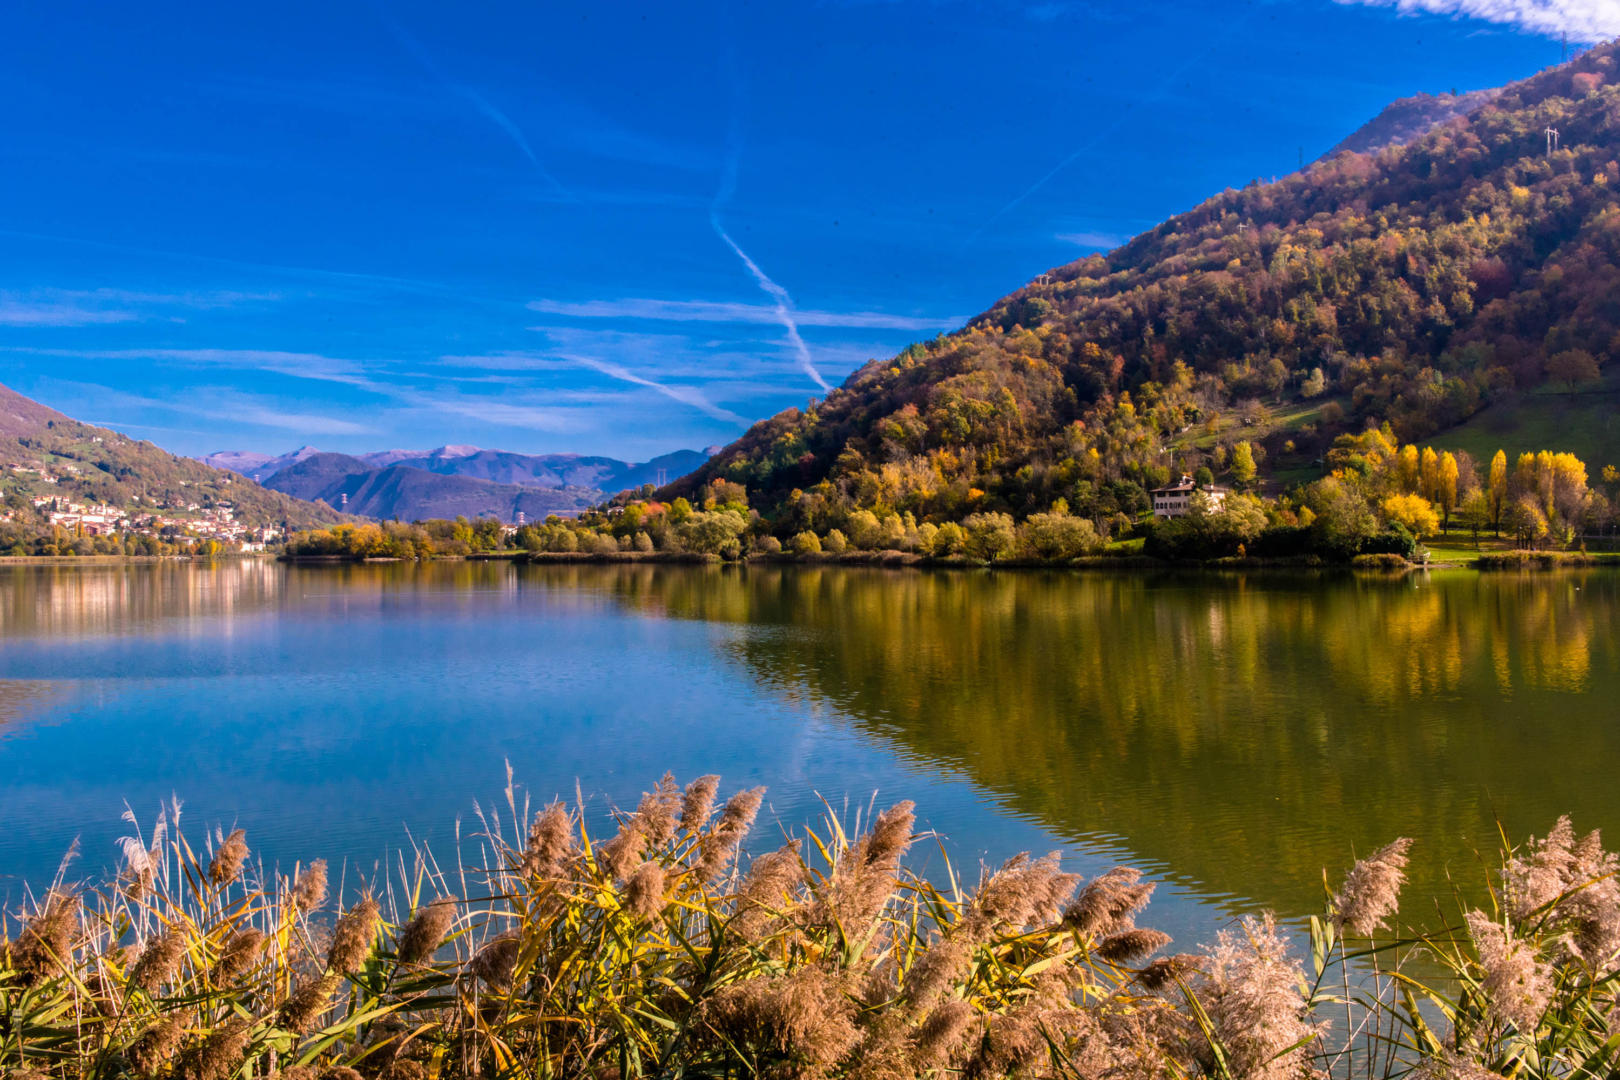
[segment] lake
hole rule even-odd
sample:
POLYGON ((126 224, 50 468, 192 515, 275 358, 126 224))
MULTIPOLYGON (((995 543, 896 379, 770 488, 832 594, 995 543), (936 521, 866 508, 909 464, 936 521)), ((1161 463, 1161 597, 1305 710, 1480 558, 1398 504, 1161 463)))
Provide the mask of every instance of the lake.
POLYGON ((477 828, 473 805, 501 803, 506 761, 535 800, 582 791, 598 809, 630 803, 662 774, 722 773, 725 787, 768 785, 760 844, 825 812, 915 798, 922 825, 940 835, 917 848, 925 871, 1055 849, 1087 875, 1125 861, 1165 881, 1146 920, 1188 941, 1235 912, 1268 907, 1293 918, 1319 908, 1323 867, 1336 879, 1352 857, 1399 835, 1414 836, 1414 888, 1439 896, 1450 873, 1473 885, 1500 825, 1518 839, 1571 812, 1578 828, 1619 829, 1620 574, 1602 570, 1523 576, 1454 571, 1391 578, 1332 573, 1191 574, 456 563, 295 568, 261 560, 207 564, 0 566, 0 897, 15 905, 23 882, 44 883, 76 840, 75 876, 112 864, 127 805, 148 828, 162 798, 180 796, 194 841, 206 825, 241 826, 267 863, 324 857, 363 874, 415 839, 444 849, 477 828))

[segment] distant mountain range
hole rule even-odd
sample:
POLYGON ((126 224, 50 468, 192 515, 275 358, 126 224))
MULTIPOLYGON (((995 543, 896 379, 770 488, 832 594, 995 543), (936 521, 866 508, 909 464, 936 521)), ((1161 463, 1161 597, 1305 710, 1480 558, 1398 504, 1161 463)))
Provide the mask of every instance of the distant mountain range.
POLYGON ((521 513, 530 520, 579 512, 620 491, 650 484, 668 483, 703 465, 711 451, 680 450, 639 464, 606 457, 566 454, 528 455, 453 444, 426 451, 388 450, 351 456, 303 447, 278 457, 239 451, 222 451, 201 459, 207 464, 237 472, 273 489, 305 500, 317 500, 350 513, 386 519, 415 520, 444 517, 492 515, 511 522, 521 513))

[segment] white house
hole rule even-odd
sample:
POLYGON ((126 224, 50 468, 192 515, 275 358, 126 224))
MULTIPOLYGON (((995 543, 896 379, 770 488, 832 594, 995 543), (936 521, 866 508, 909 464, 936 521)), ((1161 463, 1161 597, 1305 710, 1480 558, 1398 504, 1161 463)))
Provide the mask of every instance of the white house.
POLYGON ((1150 495, 1155 518, 1166 519, 1184 516, 1190 512, 1192 496, 1197 491, 1201 490, 1208 496, 1212 510, 1221 510, 1228 491, 1224 488, 1213 486, 1199 489, 1191 476, 1183 474, 1178 482, 1151 490, 1150 495))

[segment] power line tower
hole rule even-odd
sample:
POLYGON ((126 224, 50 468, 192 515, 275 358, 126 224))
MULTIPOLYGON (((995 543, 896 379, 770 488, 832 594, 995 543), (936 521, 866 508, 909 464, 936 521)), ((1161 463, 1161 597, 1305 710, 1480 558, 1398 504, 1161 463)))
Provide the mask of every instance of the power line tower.
POLYGON ((1559 137, 1559 130, 1550 126, 1545 129, 1545 134, 1547 142, 1547 156, 1549 156, 1558 149, 1559 137))

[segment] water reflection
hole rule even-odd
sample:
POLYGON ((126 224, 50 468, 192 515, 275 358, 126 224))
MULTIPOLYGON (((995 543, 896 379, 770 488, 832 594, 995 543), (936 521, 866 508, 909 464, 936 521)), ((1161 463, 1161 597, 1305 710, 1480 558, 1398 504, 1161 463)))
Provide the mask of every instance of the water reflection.
POLYGON ((1620 797, 1610 779, 1620 745, 1611 702, 1620 696, 1616 576, 1602 572, 1535 577, 1440 574, 1409 581, 1349 577, 940 574, 756 568, 730 577, 627 577, 617 589, 627 602, 686 617, 792 627, 810 633, 745 635, 731 646, 760 680, 784 690, 817 695, 909 754, 957 769, 1067 837, 1120 839, 1143 858, 1208 890, 1293 912, 1312 910, 1320 898, 1320 871, 1400 834, 1419 839, 1418 886, 1443 892, 1448 861, 1463 877, 1477 877, 1471 853, 1494 843, 1498 818, 1512 837, 1543 830, 1563 811, 1588 828, 1620 823, 1620 797))
POLYGON ((357 852, 397 840, 401 822, 436 821, 462 811, 509 755, 564 791, 574 779, 626 799, 665 767, 771 784, 787 819, 813 812, 815 790, 861 797, 880 784, 928 787, 942 823, 996 858, 1043 841, 1024 822, 1092 849, 1121 849, 1200 894, 1299 914, 1320 903, 1320 872, 1397 835, 1414 836, 1417 887, 1443 893, 1447 869, 1477 881, 1472 848, 1493 846, 1498 817, 1511 836, 1543 831, 1563 811, 1584 828, 1620 827, 1620 793, 1610 781, 1620 746, 1612 702, 1620 699, 1619 576, 1604 571, 1523 577, 1449 573, 1408 580, 1342 576, 887 572, 861 569, 457 564, 291 569, 262 561, 211 566, 7 567, 0 571, 0 732, 31 731, 0 741, 0 810, 28 824, 0 847, 18 860, 62 849, 65 815, 106 814, 132 792, 181 790, 216 812, 260 824, 275 818, 290 843, 319 828, 357 852), (978 802, 951 802, 959 777, 969 779, 978 802))

